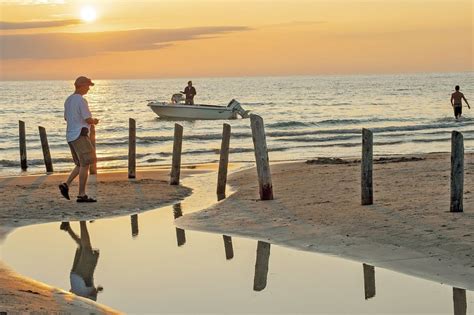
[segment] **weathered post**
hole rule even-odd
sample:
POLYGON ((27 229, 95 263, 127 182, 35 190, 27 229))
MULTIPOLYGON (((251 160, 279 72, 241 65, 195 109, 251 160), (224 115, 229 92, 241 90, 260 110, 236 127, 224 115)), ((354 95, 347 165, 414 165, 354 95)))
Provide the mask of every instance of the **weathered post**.
POLYGON ((223 235, 223 238, 225 250, 226 259, 229 260, 233 258, 234 256, 232 240, 231 236, 223 235))
POLYGON ((254 291, 262 291, 266 287, 267 281, 268 270, 270 253, 270 244, 262 241, 258 241, 257 250, 257 254, 255 267, 254 284, 254 288, 253 286, 254 291))
POLYGON ((368 265, 364 263, 363 266, 364 281, 365 299, 367 300, 374 297, 376 295, 375 276, 375 270, 374 266, 368 265))
POLYGON ((27 170, 27 160, 26 143, 26 139, 25 124, 24 122, 20 120, 19 123, 19 137, 20 153, 21 169, 25 171, 26 170, 27 170))
POLYGON ((224 199, 225 195, 227 175, 229 155, 229 149, 231 130, 231 126, 228 124, 223 124, 223 130, 221 147, 220 151, 220 155, 218 175, 217 192, 218 200, 224 199))
POLYGON ((450 212, 463 212, 463 194, 464 172, 464 153, 463 136, 460 132, 452 131, 451 159, 451 175, 450 212))
POLYGON ((367 129, 363 128, 362 131, 362 149, 361 172, 361 205, 369 205, 373 204, 373 181, 372 177, 373 169, 373 135, 371 131, 367 129))
POLYGON ((261 200, 273 200, 273 191, 269 161, 264 128, 263 119, 259 116, 254 114, 250 114, 251 127, 252 131, 252 140, 253 138, 255 156, 257 167, 257 171, 259 183, 259 191, 261 200))
POLYGON ((131 216, 131 228, 132 236, 133 238, 137 236, 138 236, 139 232, 138 221, 138 215, 136 214, 132 215, 131 216))
POLYGON ((95 125, 91 125, 90 128, 90 139, 93 146, 93 150, 94 160, 92 164, 90 166, 90 174, 93 175, 97 174, 97 166, 96 147, 96 134, 95 125))
POLYGON ((180 175, 181 156, 182 144, 183 128, 180 124, 175 124, 174 135, 173 151, 172 162, 172 166, 170 180, 170 185, 179 185, 180 175))
POLYGON ((454 311, 454 315, 466 315, 467 313, 467 308, 466 291, 467 290, 453 287, 453 297, 454 311))
POLYGON ((129 121, 129 141, 128 162, 128 178, 131 179, 136 178, 136 123, 134 119, 130 118, 129 121))
POLYGON ((44 127, 40 126, 39 127, 38 126, 39 130, 43 154, 46 170, 47 174, 53 172, 53 167, 47 137, 46 131, 44 127))

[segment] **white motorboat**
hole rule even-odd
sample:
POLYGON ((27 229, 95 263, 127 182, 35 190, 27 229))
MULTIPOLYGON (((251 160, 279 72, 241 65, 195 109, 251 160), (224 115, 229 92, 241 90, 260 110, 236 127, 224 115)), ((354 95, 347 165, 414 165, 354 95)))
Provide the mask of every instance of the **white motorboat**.
POLYGON ((241 106, 239 102, 233 99, 227 106, 223 106, 200 104, 189 105, 179 102, 175 103, 171 102, 164 102, 152 101, 147 104, 160 118, 191 120, 208 120, 231 119, 237 119, 239 114, 243 118, 248 118, 248 111, 244 110, 241 106))

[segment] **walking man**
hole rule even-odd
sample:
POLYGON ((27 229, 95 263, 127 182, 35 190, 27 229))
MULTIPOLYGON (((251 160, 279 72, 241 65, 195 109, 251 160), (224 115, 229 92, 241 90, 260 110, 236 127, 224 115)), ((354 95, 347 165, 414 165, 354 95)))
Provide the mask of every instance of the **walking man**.
POLYGON ((452 93, 451 99, 451 103, 454 111, 454 115, 456 119, 456 120, 460 118, 461 118, 462 112, 462 100, 464 100, 470 110, 470 106, 467 100, 464 96, 464 94, 459 91, 461 86, 457 85, 455 87, 456 92, 452 93))
POLYGON ((94 149, 89 136, 90 130, 90 126, 98 124, 99 120, 92 117, 87 100, 83 97, 94 84, 89 78, 80 75, 75 82, 75 92, 66 99, 64 106, 64 117, 67 123, 66 137, 75 165, 66 182, 58 185, 62 196, 69 200, 69 187, 74 179, 79 175, 79 191, 76 202, 96 202, 96 199, 90 198, 86 193, 86 186, 88 178, 90 164, 94 163, 96 159, 94 149))
POLYGON ((185 94, 185 104, 188 105, 194 105, 194 97, 197 93, 196 94, 196 90, 192 85, 192 81, 188 81, 188 85, 184 90, 183 92, 180 92, 185 94))

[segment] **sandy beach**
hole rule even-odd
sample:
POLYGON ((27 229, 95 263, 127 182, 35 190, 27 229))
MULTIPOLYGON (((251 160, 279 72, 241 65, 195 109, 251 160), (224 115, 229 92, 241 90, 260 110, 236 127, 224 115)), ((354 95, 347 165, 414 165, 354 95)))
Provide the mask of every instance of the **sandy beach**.
POLYGON ((233 174, 228 182, 237 192, 211 208, 179 218, 175 223, 181 228, 198 230, 252 238, 307 251, 326 253, 408 274, 457 287, 470 290, 474 290, 474 216, 473 179, 474 163, 473 154, 465 154, 464 199, 464 213, 450 213, 450 154, 433 153, 425 155, 383 158, 374 158, 374 205, 360 206, 360 162, 352 160, 317 159, 306 163, 302 162, 271 165, 275 201, 260 201, 255 168, 233 174))
MULTIPOLYGON (((91 220, 134 213, 138 213, 171 204, 182 199, 191 194, 192 189, 182 186, 169 186, 169 169, 147 169, 138 171, 136 179, 128 180, 126 171, 120 171, 101 173, 90 177, 88 189, 91 196, 97 196, 99 202, 91 204, 77 204, 74 197, 77 190, 77 181, 70 189, 71 200, 67 200, 61 197, 57 185, 66 179, 67 174, 61 174, 26 176, 8 177, 0 178, 0 190, 2 197, 2 208, 0 214, 0 242, 4 242, 10 232, 18 227, 49 222, 91 220)), ((70 314, 88 314, 92 313, 109 314, 115 314, 120 312, 86 299, 28 278, 18 274, 0 261, 0 311, 13 312, 42 312, 49 313, 60 312, 70 314)), ((199 165, 182 170, 181 179, 191 174, 206 172, 215 169, 215 165, 199 165)))
MULTIPOLYGON (((404 273, 469 290, 474 290, 474 267, 472 260, 474 253, 474 217, 472 192, 474 164, 474 154, 465 154, 464 213, 449 213, 450 173, 450 155, 445 153, 409 156, 376 157, 374 164, 374 206, 360 206, 360 162, 354 159, 347 160, 323 158, 301 162, 271 164, 275 201, 260 201, 255 168, 251 168, 231 174, 228 181, 235 193, 210 208, 183 216, 175 221, 179 228, 212 232, 261 240, 306 251, 325 253, 404 273)), ((15 227, 46 222, 91 219, 121 215, 153 209, 186 197, 191 193, 191 188, 168 185, 168 171, 162 170, 139 171, 137 180, 127 180, 125 172, 101 174, 91 181, 90 191, 103 201, 84 209, 73 201, 67 201, 59 197, 56 187, 65 174, 6 178, 0 180, 1 190, 8 196, 17 196, 4 201, 5 207, 0 220, 4 236, 15 227)), ((92 309, 100 314, 117 312, 92 301, 82 299, 17 274, 2 264, 0 274, 3 285, 0 291, 0 305, 10 311, 23 310, 70 311, 74 313, 92 309)), ((186 174, 216 170, 214 165, 208 168, 199 167, 185 171, 186 174)))

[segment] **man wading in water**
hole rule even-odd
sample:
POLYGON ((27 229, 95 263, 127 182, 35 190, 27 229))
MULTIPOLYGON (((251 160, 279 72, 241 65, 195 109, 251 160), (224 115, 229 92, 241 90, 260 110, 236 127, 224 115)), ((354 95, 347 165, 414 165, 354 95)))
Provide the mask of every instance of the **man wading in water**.
POLYGON ((464 100, 470 110, 470 106, 467 100, 464 96, 464 94, 459 91, 460 89, 459 85, 458 84, 455 88, 456 92, 453 93, 451 97, 451 104, 453 108, 456 120, 460 118, 461 118, 462 112, 462 100, 464 100))
POLYGON ((87 100, 83 97, 89 90, 90 86, 94 86, 94 83, 87 77, 81 76, 76 79, 75 84, 75 92, 66 99, 64 106, 64 117, 67 123, 67 127, 66 136, 75 165, 76 165, 69 176, 66 182, 58 185, 62 196, 69 200, 69 187, 74 179, 79 175, 79 192, 77 198, 77 202, 96 202, 96 200, 87 196, 85 191, 89 173, 89 167, 96 159, 94 149, 89 136, 90 126, 98 124, 99 119, 93 118, 88 106, 87 100))

